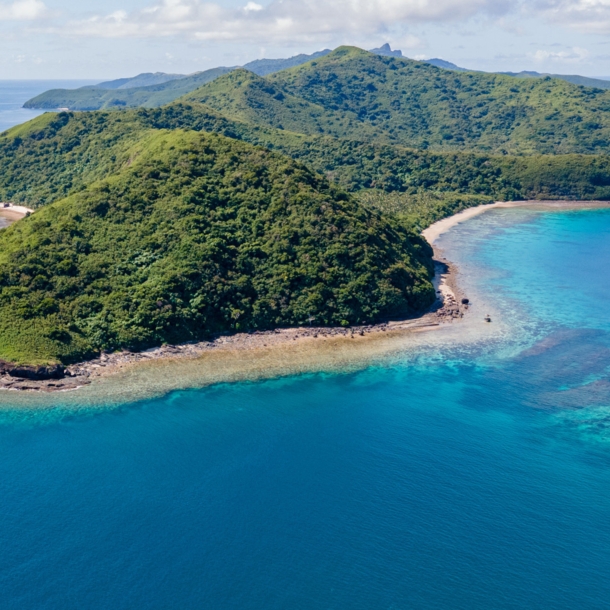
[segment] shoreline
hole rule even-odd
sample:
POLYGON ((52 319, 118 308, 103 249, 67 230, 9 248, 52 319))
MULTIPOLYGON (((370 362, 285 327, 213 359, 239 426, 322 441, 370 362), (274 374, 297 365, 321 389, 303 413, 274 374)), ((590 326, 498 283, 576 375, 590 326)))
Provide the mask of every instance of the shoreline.
POLYGON ((601 209, 610 207, 610 201, 579 201, 557 200, 527 200, 525 201, 497 202, 489 204, 485 204, 467 209, 457 213, 449 217, 436 222, 422 232, 422 235, 432 247, 439 237, 455 226, 493 209, 528 208, 545 209, 572 210, 601 209))
MULTIPOLYGON (((167 390, 245 379, 279 376, 283 371, 302 372, 331 369, 340 361, 344 367, 357 362, 373 361, 375 357, 406 346, 405 341, 423 333, 447 329, 456 321, 461 321, 468 313, 471 305, 461 289, 457 278, 459 271, 454 263, 445 259, 443 253, 434 243, 454 226, 495 208, 530 207, 540 209, 590 209, 610 207, 609 202, 525 201, 521 202, 499 202, 470 208, 433 224, 422 233, 434 250, 435 275, 433 281, 437 299, 433 306, 423 315, 411 319, 357 327, 341 328, 301 327, 222 336, 210 341, 164 346, 137 353, 125 351, 101 354, 98 358, 66 367, 67 376, 63 379, 36 381, 0 374, 0 389, 5 396, 9 393, 32 394, 65 393, 80 395, 95 386, 101 389, 114 379, 119 383, 126 378, 146 377, 145 367, 156 369, 165 365, 179 367, 190 381, 175 386, 174 380, 164 380, 167 390)), ((482 319, 475 329, 480 334, 487 325, 482 319)), ((147 377, 151 386, 164 385, 158 380, 147 377)))
POLYGON ((4 202, 0 202, 0 218, 4 218, 9 224, 9 225, 20 220, 29 214, 34 213, 34 210, 25 206, 19 206, 4 202))
MULTIPOLYGON (((165 345, 140 352, 120 351, 102 354, 97 358, 65 367, 66 376, 60 379, 32 380, 0 373, 0 390, 24 393, 53 393, 79 390, 97 383, 104 379, 131 372, 146 364, 168 362, 186 364, 217 357, 221 359, 244 358, 244 368, 249 368, 261 352, 279 352, 298 353, 301 360, 304 350, 309 352, 308 356, 315 359, 325 349, 360 349, 363 343, 379 342, 387 339, 401 339, 421 333, 442 329, 463 318, 469 308, 468 304, 461 304, 462 294, 455 281, 456 267, 435 251, 435 274, 433 282, 437 298, 429 310, 420 316, 404 320, 352 327, 299 327, 221 336, 209 341, 193 342, 177 345, 165 345)), ((381 345, 374 349, 384 351, 381 345)))

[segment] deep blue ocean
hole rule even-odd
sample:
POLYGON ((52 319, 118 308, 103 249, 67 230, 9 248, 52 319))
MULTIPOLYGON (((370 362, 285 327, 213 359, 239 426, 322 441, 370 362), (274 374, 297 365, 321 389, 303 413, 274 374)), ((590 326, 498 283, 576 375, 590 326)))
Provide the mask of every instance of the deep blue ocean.
POLYGON ((58 88, 75 88, 96 83, 100 81, 58 80, 40 80, 36 81, 22 80, 0 80, 0 133, 14 126, 30 120, 43 113, 45 111, 22 109, 23 104, 30 99, 48 90, 58 88))
POLYGON ((5 408, 0 417, 0 608, 18 610, 69 609, 243 609, 603 609, 610 604, 610 210, 555 212, 515 209, 491 211, 451 230, 439 241, 449 257, 459 263, 465 288, 474 300, 485 299, 494 310, 494 322, 512 328, 505 340, 444 351, 344 374, 323 373, 181 391, 139 403, 78 412, 62 408, 60 396, 50 408, 36 411, 5 408))

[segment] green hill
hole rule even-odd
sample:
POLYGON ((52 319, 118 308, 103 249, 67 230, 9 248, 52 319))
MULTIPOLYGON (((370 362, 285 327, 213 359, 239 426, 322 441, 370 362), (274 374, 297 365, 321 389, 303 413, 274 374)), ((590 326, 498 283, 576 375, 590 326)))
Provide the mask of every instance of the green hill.
POLYGON ((67 109, 78 111, 87 111, 111 108, 144 107, 157 107, 169 103, 208 82, 230 71, 230 68, 216 68, 185 77, 167 80, 153 85, 124 87, 125 83, 121 87, 114 89, 103 88, 99 86, 90 86, 72 90, 64 89, 57 89, 48 91, 31 99, 24 104, 24 108, 48 110, 67 109))
POLYGON ((242 69, 220 68, 153 86, 111 90, 89 87, 71 91, 58 90, 45 93, 27 103, 26 107, 83 110, 119 107, 158 107, 176 100, 205 103, 232 120, 310 135, 324 134, 337 138, 396 144, 413 148, 441 151, 462 150, 498 154, 594 154, 607 152, 610 138, 610 91, 579 86, 554 78, 517 78, 506 75, 446 70, 429 64, 398 57, 381 56, 352 47, 342 47, 300 65, 263 77, 242 69))
POLYGON ((358 138, 358 129, 373 128, 381 138, 412 147, 442 150, 458 149, 517 154, 535 154, 598 153, 607 151, 610 134, 610 91, 580 87, 557 79, 517 79, 504 75, 449 71, 424 63, 400 58, 382 57, 351 47, 343 47, 313 62, 266 77, 278 90, 334 112, 357 119, 356 129, 346 129, 340 124, 331 133, 338 137, 358 138))
MULTIPOLYGON (((608 93, 555 81, 454 73, 417 62, 344 48, 266 79, 238 68, 163 107, 48 113, 0 135, 0 199, 41 208, 33 215, 0 232, 0 359, 30 363, 71 362, 103 350, 124 347, 137 349, 238 331, 302 325, 312 316, 319 325, 353 324, 413 315, 433 300, 431 251, 417 233, 432 222, 467 207, 499 199, 548 198, 610 199, 610 156, 603 154, 537 154, 554 140, 553 151, 606 151, 608 93)), ((139 92, 139 88, 109 91, 113 94, 139 92)))
MULTIPOLYGON (((196 89, 204 83, 230 71, 231 68, 221 67, 189 75, 158 73, 145 73, 129 78, 123 78, 73 90, 63 89, 50 90, 29 100, 24 104, 25 108, 49 110, 66 109, 78 111, 87 111, 118 107, 157 107, 167 104, 196 89)), ((330 53, 330 49, 308 55, 301 54, 287 59, 262 59, 253 61, 245 65, 244 68, 258 75, 265 75, 304 63, 330 53)))
POLYGON ((149 86, 163 84, 174 80, 186 78, 188 75, 180 74, 170 74, 158 72, 156 73, 142 73, 134 77, 118 79, 97 84, 96 87, 102 89, 111 89, 115 90, 149 86))
POLYGON ((430 305, 434 298, 429 247, 417 236, 376 212, 367 211, 321 177, 285 157, 220 136, 179 131, 149 134, 131 149, 131 163, 115 175, 52 205, 0 232, 0 359, 30 363, 71 362, 103 350, 124 347, 135 349, 208 337, 214 333, 273 328, 306 324, 311 316, 319 325, 345 325, 411 315, 430 305))
POLYGON ((339 135, 350 135, 359 134, 359 139, 380 139, 380 135, 371 126, 363 125, 350 113, 339 112, 308 101, 301 97, 292 95, 270 81, 244 69, 237 69, 229 73, 185 96, 179 100, 185 103, 195 102, 205 104, 231 119, 250 124, 312 135, 322 134, 339 135))
POLYGON ((112 175, 130 162, 133 145, 146 135, 160 129, 179 129, 212 132, 277 151, 303 163, 348 191, 354 192, 369 189, 390 193, 395 192, 415 195, 423 190, 447 194, 442 196, 481 195, 493 199, 549 198, 610 199, 610 157, 590 155, 531 156, 515 157, 456 152, 419 151, 394 145, 376 144, 326 136, 308 136, 280 129, 266 128, 228 119, 210 108, 196 103, 176 103, 162 108, 88 113, 49 113, 0 135, 0 199, 40 207, 85 188, 92 182, 112 175))
POLYGON ((229 118, 258 125, 313 135, 324 134, 336 137, 398 144, 409 147, 437 150, 465 150, 505 154, 606 153, 610 134, 610 91, 583 87, 552 78, 519 79, 505 75, 452 71, 404 58, 381 56, 350 47, 341 48, 303 64, 262 78, 242 69, 221 68, 152 86, 110 90, 89 87, 76 90, 47 92, 27 103, 27 107, 85 110, 118 107, 159 107, 181 97, 184 102, 201 102, 214 108, 229 118))

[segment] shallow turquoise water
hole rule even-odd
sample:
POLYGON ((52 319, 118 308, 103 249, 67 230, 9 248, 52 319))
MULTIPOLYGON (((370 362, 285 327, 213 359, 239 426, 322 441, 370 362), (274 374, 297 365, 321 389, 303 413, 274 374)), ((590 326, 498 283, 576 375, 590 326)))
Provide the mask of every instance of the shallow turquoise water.
POLYGON ((605 608, 610 598, 610 322, 607 305, 610 294, 610 211, 547 213, 504 209, 491 212, 452 230, 440 242, 464 271, 464 284, 473 300, 487 298, 499 317, 511 326, 513 347, 448 349, 446 353, 343 375, 321 374, 187 391, 114 409, 75 414, 61 409, 37 412, 5 411, 0 420, 0 591, 3 608, 237 608, 241 609, 310 608, 605 608))

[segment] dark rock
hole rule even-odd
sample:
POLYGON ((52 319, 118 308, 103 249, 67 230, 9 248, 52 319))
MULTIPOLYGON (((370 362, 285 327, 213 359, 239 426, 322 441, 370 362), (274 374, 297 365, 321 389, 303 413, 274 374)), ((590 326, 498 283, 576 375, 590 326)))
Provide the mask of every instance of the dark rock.
POLYGON ((462 304, 464 305, 468 305, 470 302, 468 298, 463 298, 461 301, 462 304))
POLYGON ((63 379, 65 376, 65 368, 61 365, 37 366, 18 365, 0 360, 0 374, 7 374, 12 377, 36 381, 40 381, 52 379, 63 379))

